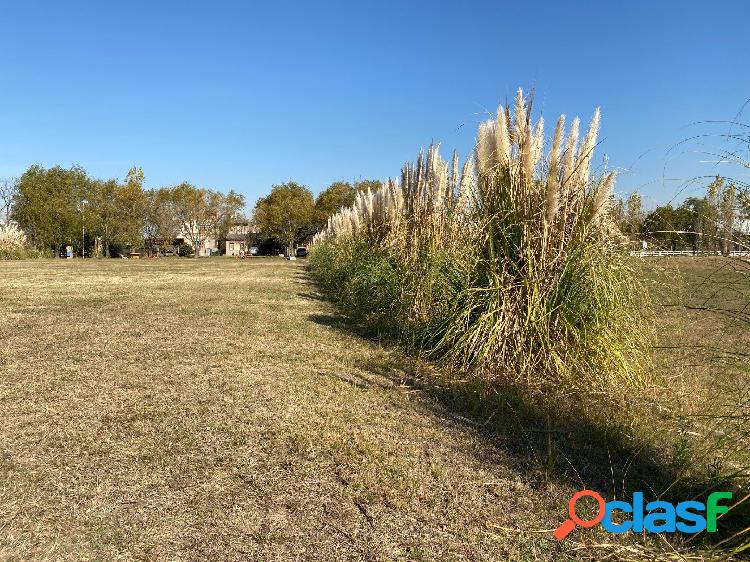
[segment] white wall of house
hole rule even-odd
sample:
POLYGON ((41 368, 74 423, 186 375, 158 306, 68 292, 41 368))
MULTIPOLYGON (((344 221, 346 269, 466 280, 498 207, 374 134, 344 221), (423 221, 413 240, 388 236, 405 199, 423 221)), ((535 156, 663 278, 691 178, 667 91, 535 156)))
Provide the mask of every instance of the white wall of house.
POLYGON ((246 244, 244 241, 230 240, 225 241, 225 254, 232 256, 238 256, 246 253, 246 244))
MULTIPOLYGON (((193 248, 197 256, 211 256, 211 250, 218 251, 218 247, 217 240, 212 237, 207 237, 201 241, 198 248, 193 248)), ((177 239, 178 243, 182 241, 192 245, 191 239, 181 234, 177 239)))

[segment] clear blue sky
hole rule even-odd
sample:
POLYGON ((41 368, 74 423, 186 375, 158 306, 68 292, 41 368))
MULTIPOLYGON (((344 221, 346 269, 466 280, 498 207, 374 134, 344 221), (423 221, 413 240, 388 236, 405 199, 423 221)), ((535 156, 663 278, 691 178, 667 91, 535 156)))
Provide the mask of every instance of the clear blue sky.
POLYGON ((293 178, 318 192, 333 180, 396 176, 402 163, 433 139, 466 155, 472 145, 477 123, 520 86, 535 89, 537 106, 549 123, 561 112, 588 120, 596 104, 603 110, 603 140, 599 154, 608 153, 610 166, 625 168, 617 189, 622 193, 640 187, 652 200, 665 201, 674 195, 680 178, 726 171, 698 161, 707 158, 692 152, 670 161, 665 174, 666 148, 698 130, 685 126, 697 120, 732 119, 750 96, 749 2, 734 2, 423 2, 405 0, 390 2, 17 2, 4 4, 0 42, 0 177, 18 175, 35 162, 46 166, 80 164, 96 177, 123 177, 131 164, 143 167, 149 187, 186 181, 222 190, 234 188, 247 195, 249 206, 273 184, 293 178))

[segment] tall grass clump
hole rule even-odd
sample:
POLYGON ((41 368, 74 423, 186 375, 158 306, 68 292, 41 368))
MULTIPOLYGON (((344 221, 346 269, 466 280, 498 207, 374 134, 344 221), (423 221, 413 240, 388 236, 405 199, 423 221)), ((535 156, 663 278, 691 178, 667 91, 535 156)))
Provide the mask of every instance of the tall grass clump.
POLYGON ((399 182, 389 180, 378 192, 360 192, 354 205, 330 217, 326 228, 315 237, 310 267, 320 283, 354 318, 378 326, 445 363, 486 388, 509 384, 538 399, 575 393, 608 393, 639 383, 646 337, 642 312, 645 296, 609 211, 616 173, 593 174, 592 163, 600 119, 598 109, 581 139, 579 119, 575 119, 566 131, 564 115, 557 122, 549 147, 545 147, 544 120, 533 121, 531 104, 519 89, 514 108, 500 106, 496 117, 479 125, 475 153, 461 165, 457 153, 446 163, 435 145, 404 166, 399 182))
POLYGON ((0 225, 0 260, 23 259, 31 257, 38 257, 40 254, 29 247, 25 233, 15 225, 11 224, 0 225))

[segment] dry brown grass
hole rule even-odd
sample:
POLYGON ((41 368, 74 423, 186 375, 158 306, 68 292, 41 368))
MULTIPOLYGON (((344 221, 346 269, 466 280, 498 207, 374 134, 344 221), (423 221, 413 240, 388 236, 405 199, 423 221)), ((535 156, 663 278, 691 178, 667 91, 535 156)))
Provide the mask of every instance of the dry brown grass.
POLYGON ((639 546, 613 545, 603 550, 579 546, 611 539, 590 531, 576 532, 568 543, 557 544, 546 531, 558 525, 576 482, 546 479, 542 469, 511 451, 519 447, 481 431, 483 422, 449 409, 407 381, 430 374, 428 367, 358 336, 308 284, 301 264, 274 259, 232 260, 165 260, 155 261, 25 261, 0 264, 0 560, 531 560, 598 559, 618 551, 621 558, 654 558, 639 546))
POLYGON ((273 259, 252 260, 77 261, 30 261, 1 263, 0 348, 0 558, 50 560, 256 560, 535 559, 558 549, 544 535, 509 535, 498 528, 543 529, 555 523, 550 517, 568 491, 536 489, 539 483, 509 467, 504 455, 460 421, 441 416, 415 390, 393 383, 394 370, 378 373, 392 353, 336 328, 331 311, 302 281, 300 266, 273 259))

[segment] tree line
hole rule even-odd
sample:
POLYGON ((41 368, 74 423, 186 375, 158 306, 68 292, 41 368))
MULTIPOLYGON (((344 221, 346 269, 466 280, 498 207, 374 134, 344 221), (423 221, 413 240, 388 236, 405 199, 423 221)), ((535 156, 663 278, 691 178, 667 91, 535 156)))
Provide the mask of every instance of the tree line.
POLYGON ((52 251, 56 256, 67 245, 72 245, 79 255, 101 255, 109 257, 135 248, 142 248, 150 253, 172 247, 178 237, 185 237, 195 248, 208 234, 220 238, 245 205, 244 196, 232 191, 226 194, 184 183, 174 186, 144 189, 144 173, 138 166, 131 168, 123 181, 91 178, 83 168, 76 166, 66 169, 58 166, 50 168, 33 165, 16 182, 4 183, 3 200, 7 218, 16 222, 26 233, 30 241, 38 248, 52 251))
POLYGON ((617 201, 614 207, 615 216, 621 230, 634 241, 646 240, 664 249, 729 253, 739 244, 747 245, 750 223, 750 197, 746 190, 738 188, 735 183, 718 176, 709 184, 705 197, 687 197, 678 207, 671 204, 658 206, 649 212, 645 210, 641 194, 635 191, 624 200, 617 201))
POLYGON ((93 178, 79 165, 68 168, 33 165, 17 180, 0 180, 0 222, 15 221, 35 247, 58 255, 70 244, 78 255, 111 257, 140 248, 151 254, 174 249, 176 239, 182 239, 187 244, 186 253, 198 249, 203 241, 210 237, 218 242, 224 240, 234 225, 253 222, 258 232, 254 243, 265 245, 269 252, 290 249, 307 241, 324 226, 329 216, 346 206, 352 205, 357 191, 380 188, 380 181, 334 182, 315 198, 307 186, 292 181, 272 186, 271 192, 257 201, 251 218, 244 217, 245 197, 232 190, 225 193, 184 182, 178 185, 144 189, 144 172, 138 167, 131 168, 123 181, 93 178))

